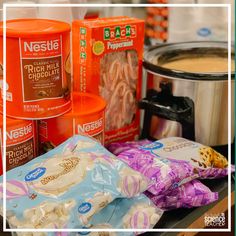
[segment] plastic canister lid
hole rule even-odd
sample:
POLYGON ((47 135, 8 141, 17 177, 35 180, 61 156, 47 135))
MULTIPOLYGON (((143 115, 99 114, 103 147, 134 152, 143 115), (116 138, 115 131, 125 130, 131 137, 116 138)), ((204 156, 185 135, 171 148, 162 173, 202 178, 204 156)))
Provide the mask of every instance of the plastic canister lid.
POLYGON ((101 97, 93 94, 88 93, 84 93, 74 92, 72 96, 72 110, 69 112, 63 115, 62 117, 81 116, 83 116, 95 114, 104 110, 105 110, 106 104, 105 100, 101 97))
MULTIPOLYGON (((71 29, 70 25, 68 23, 54 20, 42 19, 17 19, 13 20, 7 20, 6 23, 6 35, 9 37, 33 37, 41 35, 47 35, 59 33, 66 32, 70 31, 71 29)), ((0 35, 3 35, 3 22, 1 22, 0 25, 0 35)))

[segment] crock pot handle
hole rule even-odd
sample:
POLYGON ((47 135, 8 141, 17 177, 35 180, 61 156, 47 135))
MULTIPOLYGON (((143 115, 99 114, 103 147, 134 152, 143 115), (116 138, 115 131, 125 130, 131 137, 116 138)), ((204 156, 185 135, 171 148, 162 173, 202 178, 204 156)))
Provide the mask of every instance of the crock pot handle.
MULTIPOLYGON (((193 101, 189 98, 185 97, 178 97, 179 100, 183 98, 183 101, 186 105, 186 109, 180 112, 171 108, 168 104, 167 106, 157 103, 158 100, 174 101, 174 96, 170 94, 171 88, 168 86, 164 93, 163 92, 158 92, 155 90, 149 90, 147 94, 147 98, 142 99, 138 104, 139 108, 145 110, 143 129, 141 137, 146 138, 152 139, 149 134, 151 123, 152 116, 155 115, 155 116, 169 120, 176 121, 180 123, 182 127, 182 137, 195 141, 194 113, 194 105, 193 101)), ((178 104, 175 105, 178 106, 178 104)))

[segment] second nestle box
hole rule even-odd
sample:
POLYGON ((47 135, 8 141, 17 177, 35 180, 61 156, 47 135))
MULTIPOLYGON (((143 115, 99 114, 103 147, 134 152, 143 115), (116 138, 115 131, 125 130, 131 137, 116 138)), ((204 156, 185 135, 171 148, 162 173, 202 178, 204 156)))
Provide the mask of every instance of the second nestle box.
POLYGON ((111 18, 104 18, 88 20, 79 20, 73 22, 73 66, 74 78, 73 85, 74 91, 89 92, 102 96, 106 100, 107 104, 105 116, 105 144, 112 142, 133 140, 139 136, 139 129, 140 115, 137 106, 137 102, 140 98, 141 94, 142 61, 144 40, 144 21, 139 19, 127 17, 113 17, 111 18))

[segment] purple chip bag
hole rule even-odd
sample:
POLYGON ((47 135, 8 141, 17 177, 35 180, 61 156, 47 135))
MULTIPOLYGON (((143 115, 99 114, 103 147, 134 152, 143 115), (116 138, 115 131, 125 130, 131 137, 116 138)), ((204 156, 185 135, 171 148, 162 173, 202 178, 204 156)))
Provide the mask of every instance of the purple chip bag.
POLYGON ((233 173, 235 172, 235 167, 234 165, 230 165, 229 169, 229 171, 228 171, 228 167, 224 168, 216 168, 200 169, 198 170, 199 178, 204 179, 211 179, 222 178, 228 175, 228 172, 233 173))
POLYGON ((107 149, 115 155, 118 155, 123 152, 132 148, 137 148, 141 146, 145 146, 144 145, 152 143, 152 142, 146 139, 144 140, 135 141, 123 142, 118 142, 112 143, 107 146, 107 149))
MULTIPOLYGON (((149 151, 142 149, 143 147, 135 148, 127 150, 119 154, 118 158, 128 164, 133 169, 138 171, 148 178, 152 180, 153 185, 147 190, 156 195, 158 194, 162 194, 171 189, 175 188, 183 183, 190 181, 199 176, 194 173, 194 169, 188 162, 180 160, 174 160, 164 159, 156 156, 149 151)), ((153 144, 149 144, 150 147, 153 144)))
POLYGON ((146 190, 145 195, 147 196, 153 201, 156 206, 164 210, 170 210, 178 208, 189 208, 202 206, 207 205, 217 200, 218 200, 218 193, 216 192, 212 192, 208 187, 203 184, 198 180, 192 180, 192 181, 184 184, 173 190, 168 192, 164 195, 154 195, 146 190))

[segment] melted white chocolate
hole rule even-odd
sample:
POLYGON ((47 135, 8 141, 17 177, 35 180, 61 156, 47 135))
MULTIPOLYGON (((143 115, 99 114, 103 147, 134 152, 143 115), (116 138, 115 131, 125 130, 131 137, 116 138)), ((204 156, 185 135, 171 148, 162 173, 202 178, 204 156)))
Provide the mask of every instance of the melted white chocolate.
MULTIPOLYGON (((163 64, 162 67, 175 70, 187 72, 198 73, 214 73, 227 72, 228 70, 228 59, 223 57, 200 57, 198 58, 186 58, 173 61, 163 64)), ((235 65, 233 60, 231 60, 231 71, 235 71, 235 65)))

